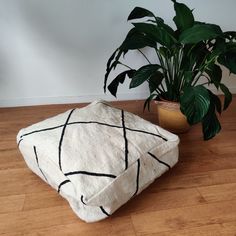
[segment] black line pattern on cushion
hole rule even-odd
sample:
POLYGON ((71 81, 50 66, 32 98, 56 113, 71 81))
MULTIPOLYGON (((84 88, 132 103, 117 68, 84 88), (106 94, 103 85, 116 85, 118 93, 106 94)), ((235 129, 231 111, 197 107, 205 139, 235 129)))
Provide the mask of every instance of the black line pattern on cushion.
POLYGON ((101 210, 105 215, 110 216, 110 215, 101 205, 100 208, 101 210))
POLYGON ((67 119, 63 127, 60 140, 59 143, 58 151, 59 155, 58 153, 59 157, 59 166, 60 170, 62 170, 61 161, 61 148, 63 140, 63 139, 65 132, 66 127, 72 114, 75 109, 72 109, 69 114, 67 119))
POLYGON ((81 202, 85 205, 87 204, 84 202, 83 195, 81 195, 81 202))
POLYGON ((165 162, 160 160, 153 154, 149 152, 148 153, 148 154, 160 163, 166 166, 167 167, 169 168, 167 169, 171 169, 171 166, 165 162))
POLYGON ((25 136, 26 136, 36 133, 40 132, 53 130, 59 128, 63 127, 65 125, 59 125, 57 126, 52 127, 36 130, 32 131, 28 133, 23 134, 19 137, 22 138, 25 136))
POLYGON ((165 141, 169 141, 167 139, 159 134, 156 134, 151 132, 135 129, 131 129, 133 128, 126 127, 126 130, 137 132, 143 133, 158 137, 164 140, 165 141))
MULTIPOLYGON (((101 122, 93 121, 80 121, 76 122, 71 122, 67 124, 67 126, 77 124, 97 124, 110 127, 119 128, 123 129, 123 127, 121 126, 109 124, 101 122)), ((48 131, 63 127, 65 125, 58 125, 58 126, 47 128, 37 130, 26 133, 20 136, 20 138, 36 133, 47 131, 48 131)), ((167 139, 159 134, 157 134, 150 132, 142 130, 134 129, 128 127, 124 127, 126 128, 126 130, 147 134, 158 137, 164 140, 164 141, 168 141, 167 139)))
MULTIPOLYGON (((64 124, 32 131, 21 135, 18 144, 22 141, 24 136, 30 135, 36 133, 54 130, 56 129, 60 129, 58 132, 60 136, 60 139, 58 147, 58 161, 60 170, 62 170, 62 158, 63 139, 66 131, 66 127, 72 125, 89 125, 96 124, 94 125, 104 126, 116 129, 121 129, 120 131, 121 135, 123 130, 123 135, 125 151, 124 150, 125 160, 125 171, 129 166, 129 152, 128 148, 129 148, 127 136, 128 132, 134 132, 146 134, 151 136, 160 138, 165 141, 169 141, 159 133, 157 129, 154 131, 158 133, 153 133, 148 131, 130 128, 126 126, 125 118, 125 114, 124 110, 120 110, 121 112, 121 124, 115 125, 117 124, 112 124, 96 121, 90 120, 92 121, 77 121, 69 122, 70 118, 72 114, 75 109, 74 109, 69 112, 69 114, 64 124)), ((102 173, 92 172, 81 170, 77 170, 75 171, 71 171, 63 174, 66 176, 79 175, 84 175, 98 177, 103 177, 115 179, 118 176, 108 173, 102 173)), ((139 191, 140 171, 141 166, 139 158, 137 164, 136 182, 135 191, 133 196, 137 195, 139 191)), ((38 167, 47 182, 47 179, 39 165, 38 157, 35 145, 34 147, 35 156, 37 163, 38 167)), ((160 163, 166 166, 170 169, 170 166, 166 163, 160 160, 152 153, 148 152, 148 154, 160 163)), ((68 178, 59 184, 57 192, 60 193, 62 186, 66 184, 71 182, 68 178)), ((111 215, 105 210, 103 206, 98 206, 100 209, 107 217, 111 215)), ((86 205, 86 202, 82 194, 80 199, 83 204, 86 205)))
MULTIPOLYGON (((97 124, 105 126, 117 128, 122 128, 123 130, 123 126, 114 125, 106 123, 94 121, 80 121, 76 122, 71 122, 66 125, 81 124, 97 124)), ((167 139, 159 134, 157 134, 150 132, 142 130, 134 129, 130 128, 126 126, 125 125, 125 129, 131 131, 138 132, 142 133, 147 134, 158 137, 164 140, 164 141, 168 141, 167 139)))
POLYGON ((128 167, 128 152, 129 154, 128 147, 128 141, 126 135, 126 129, 125 125, 124 112, 122 109, 121 111, 122 124, 123 130, 123 134, 125 145, 125 171, 128 167))
POLYGON ((48 182, 46 177, 39 165, 38 157, 37 153, 36 148, 37 147, 33 146, 34 151, 37 164, 39 169, 46 181, 47 182, 48 182))
POLYGON ((119 128, 123 128, 121 126, 109 124, 95 121, 80 121, 76 122, 72 122, 68 123, 68 125, 79 124, 97 124, 110 127, 119 128))
POLYGON ((133 197, 138 193, 139 187, 139 181, 140 167, 140 159, 138 159, 137 162, 137 168, 136 183, 136 188, 135 192, 132 197, 133 197))
POLYGON ((112 174, 100 173, 93 172, 83 171, 72 171, 74 172, 69 172, 65 173, 65 176, 75 175, 80 174, 93 176, 102 177, 116 178, 116 176, 112 174))
POLYGON ((23 139, 20 139, 17 145, 19 148, 21 141, 22 143, 23 139))
POLYGON ((64 181, 59 184, 57 192, 60 193, 60 190, 63 185, 72 181, 69 180, 66 180, 64 181))

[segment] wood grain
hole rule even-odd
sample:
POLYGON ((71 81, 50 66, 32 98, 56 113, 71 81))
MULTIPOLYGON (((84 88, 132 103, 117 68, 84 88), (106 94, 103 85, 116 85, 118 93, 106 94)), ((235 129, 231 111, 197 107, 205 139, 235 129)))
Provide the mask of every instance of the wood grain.
POLYGON ((236 201, 223 201, 223 202, 200 204, 194 206, 188 207, 176 208, 165 210, 141 213, 135 214, 131 216, 134 227, 137 235, 143 235, 158 232, 172 231, 179 230, 196 227, 199 227, 207 225, 224 223, 229 222, 236 221, 236 201))
MULTIPOLYGON (((236 108, 236 97, 234 96, 232 106, 220 117, 223 131, 212 140, 206 142, 202 141, 201 126, 197 125, 191 128, 190 132, 180 135, 180 155, 179 162, 174 168, 152 184, 138 196, 130 201, 107 219, 100 222, 89 224, 82 222, 72 211, 67 202, 45 183, 28 169, 17 148, 16 141, 16 133, 22 128, 75 107, 82 107, 87 104, 75 104, 9 108, 0 108, 0 235, 5 236, 68 235, 74 236, 81 235, 107 235, 132 236, 137 235, 190 236, 216 236, 221 235, 236 236, 236 108)), ((153 105, 150 112, 142 112, 143 101, 123 101, 121 102, 113 102, 114 106, 130 111, 156 124, 157 120, 156 110, 153 105)))

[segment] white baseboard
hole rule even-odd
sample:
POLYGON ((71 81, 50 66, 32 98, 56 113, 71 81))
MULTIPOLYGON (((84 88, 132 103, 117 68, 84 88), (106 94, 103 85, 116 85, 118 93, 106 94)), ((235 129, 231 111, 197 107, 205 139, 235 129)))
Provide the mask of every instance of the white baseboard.
MULTIPOLYGON (((132 100, 145 99, 149 96, 147 92, 141 92, 139 93, 127 93, 119 94, 117 98, 117 99, 114 97, 108 94, 87 95, 75 96, 69 96, 47 97, 32 97, 24 98, 4 99, 0 99, 0 107, 10 107, 29 106, 38 105, 59 104, 80 103, 92 102, 92 101, 101 99, 109 101, 126 100, 132 100)), ((222 94, 222 92, 215 89, 211 89, 214 93, 218 94, 222 94)), ((231 93, 236 94, 236 87, 232 87, 234 88, 230 88, 231 93)))
POLYGON ((93 95, 69 96, 47 97, 32 97, 24 98, 4 99, 0 100, 0 107, 13 107, 28 106, 39 105, 60 104, 81 103, 92 102, 92 101, 101 99, 109 101, 126 100, 136 100, 143 99, 147 98, 148 94, 149 93, 142 92, 140 93, 127 93, 119 94, 116 100, 116 98, 110 95, 106 94, 93 95))

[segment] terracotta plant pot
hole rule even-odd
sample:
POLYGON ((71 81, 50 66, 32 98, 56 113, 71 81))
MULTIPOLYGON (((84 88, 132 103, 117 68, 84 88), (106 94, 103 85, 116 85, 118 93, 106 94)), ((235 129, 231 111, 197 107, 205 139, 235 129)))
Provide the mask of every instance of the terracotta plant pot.
POLYGON ((190 126, 187 121, 186 117, 182 113, 180 110, 180 104, 176 102, 164 101, 166 100, 162 101, 158 101, 154 102, 157 104, 157 111, 158 115, 159 125, 165 129, 169 130, 169 131, 177 134, 187 132, 190 128, 190 126))

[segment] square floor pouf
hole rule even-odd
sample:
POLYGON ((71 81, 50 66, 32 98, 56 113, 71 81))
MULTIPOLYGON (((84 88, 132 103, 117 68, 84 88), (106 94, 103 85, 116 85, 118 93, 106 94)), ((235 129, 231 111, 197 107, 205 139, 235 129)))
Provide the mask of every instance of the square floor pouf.
POLYGON ((113 107, 103 101, 96 101, 81 109, 73 109, 30 126, 21 130, 17 136, 17 142, 21 152, 29 168, 42 179, 55 189, 68 201, 72 209, 79 217, 87 222, 93 222, 106 218, 121 206, 143 190, 157 178, 176 164, 178 160, 178 149, 179 137, 133 114, 113 107))

